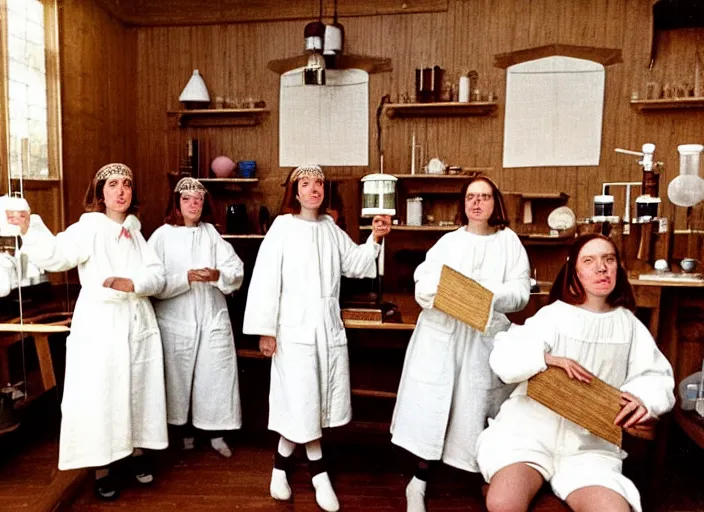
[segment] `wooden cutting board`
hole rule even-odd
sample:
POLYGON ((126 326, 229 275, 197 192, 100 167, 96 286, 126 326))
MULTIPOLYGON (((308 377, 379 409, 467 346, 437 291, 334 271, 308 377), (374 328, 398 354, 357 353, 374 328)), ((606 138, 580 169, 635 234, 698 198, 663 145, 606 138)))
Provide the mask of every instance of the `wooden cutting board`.
POLYGON ((480 332, 485 332, 490 316, 493 297, 493 293, 472 279, 443 264, 440 280, 433 307, 469 325, 480 332))
POLYGON ((567 419, 585 428, 594 434, 620 447, 622 443, 622 429, 613 423, 621 408, 620 403, 621 391, 594 377, 589 384, 570 378, 565 371, 560 368, 551 367, 532 377, 528 382, 527 395, 567 419))

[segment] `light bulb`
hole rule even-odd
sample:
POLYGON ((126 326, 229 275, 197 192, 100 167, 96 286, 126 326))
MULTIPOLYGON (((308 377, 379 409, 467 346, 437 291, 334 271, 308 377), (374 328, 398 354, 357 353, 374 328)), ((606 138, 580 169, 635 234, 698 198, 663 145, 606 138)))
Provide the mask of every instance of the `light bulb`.
POLYGON ((672 180, 668 186, 668 199, 677 206, 688 207, 694 206, 704 199, 704 180, 697 175, 686 174, 678 176, 672 180))

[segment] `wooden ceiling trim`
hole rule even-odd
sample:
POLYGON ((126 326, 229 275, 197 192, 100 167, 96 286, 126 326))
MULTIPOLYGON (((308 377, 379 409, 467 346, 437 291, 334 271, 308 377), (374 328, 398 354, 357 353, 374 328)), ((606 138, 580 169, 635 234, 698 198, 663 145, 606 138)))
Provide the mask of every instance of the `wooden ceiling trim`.
MULTIPOLYGON (((160 26, 201 25, 315 19, 319 14, 319 2, 315 0, 284 2, 277 0, 94 0, 98 5, 111 15, 126 25, 141 27, 160 26)), ((449 0, 338 0, 338 16, 346 17, 385 15, 438 12, 447 12, 449 0)), ((324 0, 323 11, 325 19, 332 18, 334 10, 334 0, 324 0)))

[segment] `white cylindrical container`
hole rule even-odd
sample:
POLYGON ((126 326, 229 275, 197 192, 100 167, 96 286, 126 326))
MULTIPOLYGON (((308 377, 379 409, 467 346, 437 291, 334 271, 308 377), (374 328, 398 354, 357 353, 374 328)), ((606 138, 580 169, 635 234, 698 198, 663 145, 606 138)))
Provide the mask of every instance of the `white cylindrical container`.
POLYGON ((407 198, 407 215, 406 224, 409 226, 421 226, 422 224, 423 211, 422 204, 422 197, 407 198))
POLYGON ((469 91, 470 81, 468 76, 461 76, 459 80, 458 95, 458 101, 465 103, 469 102, 469 91))
POLYGON ((610 195, 598 195, 593 197, 594 213, 594 217, 605 217, 612 216, 613 214, 614 197, 610 195))
POLYGON ((378 173, 365 176, 361 180, 363 184, 363 195, 362 216, 367 217, 378 215, 388 215, 392 216, 396 215, 396 210, 395 206, 396 200, 396 184, 397 178, 391 175, 378 173))

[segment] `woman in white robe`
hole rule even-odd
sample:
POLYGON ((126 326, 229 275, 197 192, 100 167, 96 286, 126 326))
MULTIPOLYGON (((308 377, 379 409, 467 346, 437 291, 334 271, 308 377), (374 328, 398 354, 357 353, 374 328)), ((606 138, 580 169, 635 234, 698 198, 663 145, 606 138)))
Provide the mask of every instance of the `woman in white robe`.
POLYGON ((166 224, 157 229, 149 239, 149 244, 165 264, 166 284, 154 305, 162 337, 166 372, 167 420, 170 425, 182 426, 184 450, 193 448, 193 434, 187 426, 190 412, 192 427, 213 432, 210 442, 212 447, 226 458, 232 454, 220 431, 239 429, 241 425, 241 411, 237 362, 233 333, 225 296, 232 293, 241 286, 244 274, 243 264, 231 245, 221 237, 213 225, 201 220, 210 214, 209 204, 206 200, 206 190, 198 180, 184 177, 178 182, 172 195, 166 224))
POLYGON ((478 472, 474 448, 477 436, 485 429, 487 418, 494 416, 510 391, 489 368, 489 357, 495 334, 510 327, 505 313, 520 311, 529 300, 530 272, 527 255, 517 235, 509 229, 502 196, 495 184, 487 178, 480 177, 473 180, 465 187, 461 207, 465 226, 442 237, 428 252, 426 258, 414 274, 416 299, 422 310, 408 347, 391 426, 392 442, 412 453, 420 459, 414 475, 406 489, 407 509, 414 512, 424 511, 429 462, 440 461, 465 471, 478 472), (492 320, 486 332, 480 332, 433 307, 443 264, 475 280, 494 293, 492 320))
MULTIPOLYGON (((67 343, 66 366, 59 451, 59 470, 87 467, 103 467, 132 454, 135 474, 140 483, 150 483, 153 478, 140 448, 163 449, 167 447, 166 409, 161 339, 155 315, 148 297, 161 291, 164 284, 164 266, 140 233, 140 223, 132 213, 137 205, 131 169, 122 164, 108 164, 98 171, 86 194, 86 213, 63 233, 53 236, 37 215, 17 214, 9 221, 20 225, 23 239, 22 250, 37 267, 56 273, 77 267, 81 286, 67 343)), ((117 499, 119 492, 112 472, 104 468, 96 471, 95 491, 101 499, 117 499)))
POLYGON ((563 368, 571 377, 588 383, 594 376, 621 390, 621 410, 614 423, 625 428, 638 427, 670 410, 674 404, 672 367, 658 349, 648 330, 634 315, 635 301, 625 272, 621 266, 616 248, 608 238, 593 234, 580 237, 571 248, 569 258, 554 283, 550 296, 551 304, 544 307, 523 326, 514 326, 507 332, 498 335, 490 359, 491 367, 505 382, 520 383, 477 441, 477 457, 482 474, 490 485, 486 500, 489 511, 526 510, 544 481, 548 481, 556 495, 577 511, 641 511, 640 495, 632 482, 622 474, 622 461, 627 455, 622 449, 564 418, 526 395, 527 379, 551 366, 563 368))
POLYGON ((243 333, 260 336, 260 349, 265 356, 272 357, 271 371, 269 429, 281 434, 269 491, 276 500, 290 500, 291 493, 286 474, 296 444, 305 444, 317 503, 325 511, 336 511, 340 507, 323 462, 320 441, 323 428, 342 426, 351 420, 351 397, 347 341, 339 304, 340 276, 359 278, 376 277, 376 260, 380 247, 378 242, 391 229, 387 218, 378 217, 373 220, 373 231, 366 244, 358 246, 321 209, 324 196, 324 174, 319 166, 298 167, 288 177, 281 215, 274 221, 259 250, 249 290, 244 320, 243 333))

